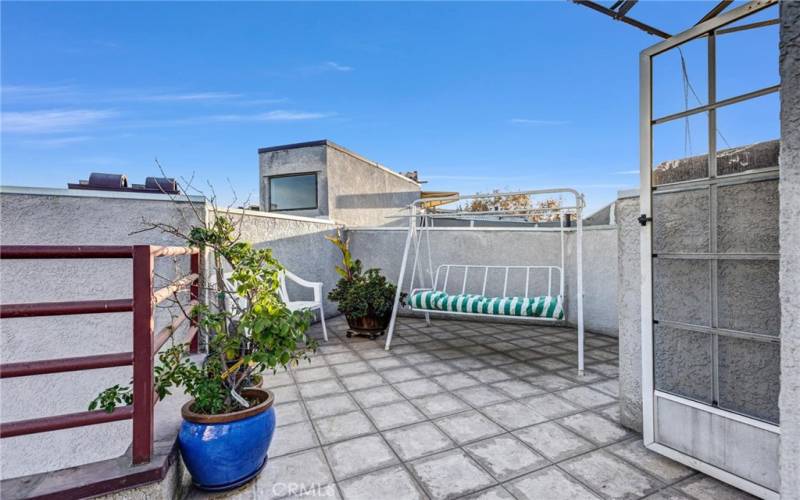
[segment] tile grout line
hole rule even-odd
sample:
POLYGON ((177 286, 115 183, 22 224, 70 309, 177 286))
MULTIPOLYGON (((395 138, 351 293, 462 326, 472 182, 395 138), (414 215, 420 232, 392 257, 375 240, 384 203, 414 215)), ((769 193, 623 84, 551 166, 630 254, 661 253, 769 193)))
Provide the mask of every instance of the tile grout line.
MULTIPOLYGON (((342 383, 340 379, 345 377, 339 375, 333 367, 337 365, 330 365, 325 357, 324 352, 322 355, 322 363, 324 367, 326 367, 334 373, 333 377, 337 383, 339 385, 345 389, 344 394, 348 396, 356 405, 366 417, 375 427, 377 433, 381 435, 382 442, 390 449, 395 456, 408 472, 408 462, 403 461, 396 453, 392 447, 387 443, 383 432, 396 429, 408 427, 419 424, 426 423, 430 423, 439 428, 434 421, 434 419, 439 419, 458 414, 467 412, 472 410, 465 410, 461 412, 457 412, 431 417, 423 412, 422 414, 425 418, 421 421, 416 422, 405 426, 400 426, 388 429, 380 430, 373 419, 366 410, 372 408, 384 406, 400 402, 405 402, 412 405, 412 407, 418 407, 414 402, 396 389, 393 385, 408 381, 423 380, 427 379, 429 380, 439 376, 451 374, 465 374, 470 375, 467 371, 476 371, 476 369, 470 370, 452 366, 448 361, 452 359, 459 359, 463 357, 471 357, 473 358, 482 356, 468 353, 464 356, 443 359, 441 358, 433 362, 441 362, 447 365, 451 368, 455 368, 455 372, 444 373, 437 375, 429 375, 425 374, 421 377, 395 382, 385 381, 386 383, 371 387, 359 389, 355 391, 351 391, 342 383), (399 401, 391 402, 384 405, 376 405, 368 407, 362 405, 356 398, 352 396, 352 393, 360 390, 367 390, 373 388, 384 387, 387 385, 391 389, 399 394, 402 399, 399 401)), ((511 396, 509 400, 503 401, 498 401, 497 404, 501 404, 507 402, 517 401, 521 399, 552 394, 562 400, 572 404, 572 402, 560 397, 554 393, 578 387, 584 387, 589 384, 603 382, 607 377, 601 375, 601 379, 581 384, 573 380, 567 379, 569 382, 575 384, 573 387, 551 391, 531 383, 530 382, 515 374, 510 374, 512 377, 508 379, 495 381, 496 382, 486 382, 476 379, 479 383, 454 390, 457 390, 481 386, 490 388, 498 392, 498 390, 508 396, 511 396), (545 390, 543 394, 528 396, 521 398, 515 398, 501 389, 495 388, 490 385, 496 383, 511 380, 518 380, 533 385, 534 388, 545 390)), ((330 355, 345 353, 349 351, 355 354, 359 358, 366 363, 369 367, 366 371, 351 375, 354 376, 364 374, 376 374, 380 380, 386 380, 381 376, 381 372, 370 362, 392 357, 392 355, 381 356, 377 358, 367 358, 361 355, 360 350, 347 347, 347 350, 340 352, 331 353, 330 355)), ((481 441, 483 439, 478 439, 473 441, 469 441, 462 444, 454 443, 457 447, 444 450, 440 450, 439 452, 435 452, 418 457, 412 460, 418 460, 435 455, 438 453, 444 453, 458 449, 463 453, 482 470, 485 470, 483 466, 479 463, 474 461, 471 455, 464 447, 481 441)), ((432 380, 433 383, 440 387, 444 391, 427 395, 423 395, 413 399, 415 399, 440 394, 447 394, 466 404, 471 409, 486 417, 480 410, 468 402, 464 400, 452 391, 432 380)), ((489 486, 489 488, 504 484, 523 476, 554 464, 550 460, 543 456, 542 457, 548 464, 533 471, 529 471, 523 474, 506 479, 503 483, 494 478, 494 476, 488 471, 486 471, 489 477, 491 477, 496 484, 489 486)), ((294 380, 294 384, 297 389, 299 398, 301 399, 313 429, 317 430, 314 420, 311 416, 307 409, 306 400, 299 388, 300 382, 297 381, 296 377, 292 377, 294 380)), ((486 437, 485 439, 495 438, 500 436, 509 435, 511 436, 522 444, 528 449, 535 451, 537 455, 541 456, 538 452, 523 441, 519 440, 513 433, 501 424, 500 427, 505 432, 492 436, 486 437)), ((323 445, 317 432, 319 447, 325 457, 328 466, 331 471, 333 470, 327 460, 327 456, 324 452, 324 447, 332 445, 337 443, 344 442, 350 439, 355 439, 362 436, 357 436, 323 445)), ((507 363, 497 364, 489 364, 489 366, 481 369, 487 369, 491 368, 496 369, 508 375, 509 373, 502 370, 502 366, 531 360, 521 360, 514 357, 515 361, 507 363)), ((585 408, 581 406, 578 407, 584 410, 573 413, 570 413, 554 417, 553 418, 533 425, 538 425, 542 423, 553 421, 556 419, 560 419, 570 415, 592 410, 592 408, 585 408)), ((414 368, 404 359, 403 359, 400 366, 391 368, 384 369, 383 371, 387 371, 409 367, 414 368)), ((317 398, 311 398, 311 400, 318 399, 324 399, 328 397, 334 397, 343 393, 338 391, 337 393, 333 393, 321 395, 317 398)), ((384 467, 357 474, 347 479, 351 479, 375 472, 383 469, 384 467)), ((459 347, 467 347, 463 346, 456 347, 450 346, 442 349, 433 349, 436 350, 448 350, 453 349, 463 354, 463 350, 459 347)), ((553 370, 541 370, 542 373, 536 374, 539 375, 546 374, 559 371, 564 369, 555 369, 553 370)), ((490 348, 490 349, 496 353, 509 356, 503 352, 490 348)), ((513 341, 513 339, 497 339, 501 342, 508 342, 513 341)), ((326 418, 343 414, 345 413, 341 413, 319 418, 326 418)), ((320 380, 310 380, 302 383, 312 383, 320 380)), ((411 476, 416 482, 416 477, 412 472, 411 476)), ((396 464, 387 465, 386 468, 398 465, 396 464)), ((342 346, 346 344, 339 339, 342 346)), ((338 480, 336 480, 334 475, 334 481, 338 484, 338 480)), ((449 339, 454 340, 460 338, 456 335, 456 339, 449 339)), ((561 341, 557 341, 556 344, 561 343, 561 341)), ((347 364, 348 362, 336 364, 347 364)), ((487 357, 493 354, 486 354, 487 357)), ((304 450, 298 450, 297 453, 298 453, 304 450)), ((305 368, 309 370, 314 368, 305 368)), ((467 338, 469 337, 459 337, 461 338, 467 338)), ((607 407, 614 403, 610 403, 607 407)), ((490 422, 493 419, 489 418, 490 422)), ((603 415, 601 418, 605 418, 603 415)), ((521 430, 522 428, 515 430, 521 430)), ((299 371, 303 370, 295 370, 299 371)))

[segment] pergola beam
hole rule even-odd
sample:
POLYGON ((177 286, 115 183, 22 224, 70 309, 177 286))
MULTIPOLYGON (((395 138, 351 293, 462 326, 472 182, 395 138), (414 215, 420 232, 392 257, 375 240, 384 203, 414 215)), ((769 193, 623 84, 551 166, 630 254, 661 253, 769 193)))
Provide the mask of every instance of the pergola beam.
POLYGON ((781 19, 772 19, 734 26, 729 28, 719 29, 716 32, 717 35, 730 33, 773 25, 779 24, 781 19))
MULTIPOLYGON (((653 35, 666 39, 672 37, 668 33, 634 19, 621 14, 619 12, 615 11, 589 0, 571 0, 577 4, 582 5, 604 14, 614 19, 625 23, 635 27, 653 35)), ((626 12, 632 7, 635 2, 631 1, 631 5, 624 11, 626 12)), ((624 9, 629 2, 624 2, 620 10, 624 9)))
POLYGON ((697 22, 696 25, 700 24, 713 18, 717 16, 721 12, 729 5, 731 4, 733 0, 722 0, 697 22))
POLYGON ((617 11, 619 16, 625 16, 630 9, 634 7, 637 2, 637 0, 625 0, 621 6, 617 11))

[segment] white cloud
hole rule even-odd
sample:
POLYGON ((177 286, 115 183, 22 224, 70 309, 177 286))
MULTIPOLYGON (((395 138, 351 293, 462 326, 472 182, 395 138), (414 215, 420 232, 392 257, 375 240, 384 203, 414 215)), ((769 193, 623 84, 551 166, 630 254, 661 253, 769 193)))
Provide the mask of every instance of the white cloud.
POLYGON ((72 89, 68 86, 48 86, 26 85, 3 85, 0 89, 4 94, 38 94, 59 92, 72 89))
POLYGON ((540 119, 518 118, 513 118, 509 120, 511 124, 534 125, 544 126, 551 125, 566 125, 570 123, 570 121, 558 120, 544 120, 540 119))
POLYGON ((335 116, 335 113, 328 113, 282 110, 273 110, 268 112, 245 114, 225 114, 203 115, 182 118, 140 121, 130 123, 131 126, 138 127, 156 128, 167 126, 189 126, 213 123, 234 123, 283 122, 308 121, 322 119, 335 116))
POLYGON ((73 144, 85 142, 94 138, 90 136, 67 136, 63 137, 24 140, 24 144, 30 146, 49 148, 57 148, 73 144))
POLYGON ((3 85, 2 92, 4 99, 15 100, 32 100, 55 99, 64 100, 89 99, 93 102, 125 102, 138 101, 161 102, 189 102, 233 100, 237 100, 245 97, 241 93, 225 91, 183 91, 172 89, 149 89, 145 88, 125 89, 89 89, 75 86, 61 85, 3 85))
POLYGON ((5 101, 28 101, 33 100, 37 101, 46 100, 74 98, 76 94, 74 87, 66 85, 3 85, 0 89, 2 96, 5 101))
POLYGON ((284 97, 285 98, 263 98, 247 99, 236 102, 237 105, 253 106, 268 105, 287 103, 289 99, 284 97))
POLYGON ((331 113, 308 112, 280 110, 252 114, 214 115, 206 117, 212 121, 235 122, 245 122, 249 121, 256 122, 300 121, 315 120, 330 117, 331 113))
POLYGON ((336 71, 343 72, 348 72, 353 70, 354 68, 350 66, 343 65, 333 61, 328 61, 323 64, 324 68, 336 71))
POLYGON ((21 111, 4 112, 0 113, 0 122, 3 132, 22 133, 51 133, 72 130, 96 124, 117 115, 116 111, 108 110, 78 109, 71 110, 55 109, 53 110, 21 111))
POLYGON ((278 110, 262 113, 255 115, 255 121, 290 121, 313 120, 325 118, 332 116, 332 113, 305 112, 278 110))
POLYGON ((618 171, 614 172, 615 175, 638 175, 640 172, 639 168, 634 170, 630 170, 618 171))
POLYGON ((241 97, 242 95, 238 93, 224 92, 197 92, 195 93, 161 94, 142 95, 138 98, 142 100, 153 101, 197 101, 220 100, 235 99, 241 97))

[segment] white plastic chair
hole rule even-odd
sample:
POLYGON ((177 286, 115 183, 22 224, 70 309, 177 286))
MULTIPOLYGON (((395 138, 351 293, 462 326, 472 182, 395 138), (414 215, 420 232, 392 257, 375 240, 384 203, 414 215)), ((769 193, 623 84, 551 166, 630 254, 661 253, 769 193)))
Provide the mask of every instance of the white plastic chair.
MULTIPOLYGON (((293 311, 302 310, 319 310, 319 314, 323 331, 324 340, 328 342, 328 337, 322 304, 322 291, 323 283, 306 281, 288 270, 284 270, 279 273, 279 283, 278 292, 281 299, 289 310, 293 311), (286 283, 287 278, 293 282, 303 287, 310 288, 313 290, 313 300, 307 301, 291 301, 287 292, 286 283)), ((244 299, 233 293, 233 299, 242 307, 246 306, 244 299)), ((224 273, 224 278, 231 289, 234 289, 229 280, 233 272, 224 273)), ((233 312, 233 304, 228 305, 229 312, 233 312)))
POLYGON ((323 282, 312 282, 304 280, 288 270, 282 270, 279 275, 279 295, 287 307, 290 311, 305 310, 319 310, 320 321, 322 325, 324 340, 328 342, 328 338, 322 301, 322 292, 323 282), (313 300, 307 301, 294 301, 290 300, 286 287, 286 280, 287 278, 300 286, 313 289, 313 300))

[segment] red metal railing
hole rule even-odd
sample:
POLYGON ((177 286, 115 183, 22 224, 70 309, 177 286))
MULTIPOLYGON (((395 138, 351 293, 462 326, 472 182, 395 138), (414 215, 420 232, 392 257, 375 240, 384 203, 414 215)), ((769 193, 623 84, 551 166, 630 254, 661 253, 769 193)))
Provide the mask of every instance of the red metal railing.
MULTIPOLYGON (((129 312, 133 313, 133 345, 132 352, 0 364, 0 378, 17 377, 133 365, 133 405, 120 407, 109 413, 104 410, 89 411, 4 423, 0 424, 0 438, 4 438, 130 419, 133 425, 132 455, 134 464, 148 463, 153 453, 154 429, 154 356, 186 319, 183 314, 156 334, 154 330, 153 312, 156 305, 180 290, 189 288, 191 299, 187 307, 197 304, 199 295, 200 254, 196 248, 138 245, 134 246, 0 246, 0 259, 84 259, 107 258, 132 259, 133 279, 133 297, 128 299, 12 304, 0 304, 0 319, 43 316, 129 312), (158 257, 188 255, 190 259, 190 274, 159 290, 153 291, 154 259, 158 257)), ((196 323, 191 319, 186 341, 192 352, 197 352, 198 340, 196 323)))

